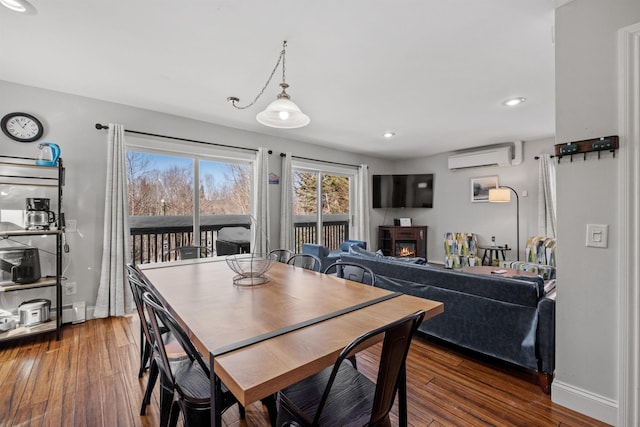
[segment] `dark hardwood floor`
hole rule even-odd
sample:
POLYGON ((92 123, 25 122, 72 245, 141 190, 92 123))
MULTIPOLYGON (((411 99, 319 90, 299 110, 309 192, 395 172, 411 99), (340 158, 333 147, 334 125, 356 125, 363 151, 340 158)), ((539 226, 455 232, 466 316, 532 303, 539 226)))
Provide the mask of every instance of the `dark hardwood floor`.
MULTIPOLYGON (((139 325, 137 317, 129 317, 92 320, 82 324, 64 326, 60 342, 51 334, 20 341, 0 343, 0 426, 148 426, 159 425, 157 388, 146 416, 139 416, 139 408, 147 378, 137 379, 139 325)), ((407 365, 410 426, 604 426, 604 424, 555 404, 538 387, 535 375, 491 361, 478 358, 419 336, 413 342, 407 365)), ((260 404, 248 407, 246 419, 241 421, 235 407, 225 413, 223 418, 227 426, 268 426, 266 411, 260 404)), ((378 356, 379 346, 358 354, 358 368, 369 375, 375 375, 372 365, 378 356)), ((392 413, 392 422, 397 425, 397 417, 392 413)))

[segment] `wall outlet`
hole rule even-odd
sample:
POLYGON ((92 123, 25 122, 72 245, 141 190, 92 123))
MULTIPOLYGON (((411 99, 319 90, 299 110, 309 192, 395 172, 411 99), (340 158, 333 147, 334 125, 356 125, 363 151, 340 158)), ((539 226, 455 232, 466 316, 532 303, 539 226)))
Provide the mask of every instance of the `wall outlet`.
POLYGON ((68 232, 76 232, 77 230, 77 220, 73 219, 66 219, 65 222, 65 231, 68 232))
POLYGON ((63 285, 65 293, 65 296, 69 296, 74 295, 77 293, 77 282, 65 282, 63 285))

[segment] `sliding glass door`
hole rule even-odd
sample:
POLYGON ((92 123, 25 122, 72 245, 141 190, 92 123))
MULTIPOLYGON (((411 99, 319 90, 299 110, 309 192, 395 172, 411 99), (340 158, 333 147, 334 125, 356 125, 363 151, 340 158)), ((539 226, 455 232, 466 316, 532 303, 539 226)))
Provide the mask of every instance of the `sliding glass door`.
POLYGON ((355 172, 350 170, 339 171, 335 170, 326 170, 301 166, 293 166, 293 213, 295 244, 295 251, 300 252, 304 243, 314 243, 321 244, 332 250, 338 249, 341 243, 349 238, 349 230, 353 225, 352 209, 354 188, 355 172))

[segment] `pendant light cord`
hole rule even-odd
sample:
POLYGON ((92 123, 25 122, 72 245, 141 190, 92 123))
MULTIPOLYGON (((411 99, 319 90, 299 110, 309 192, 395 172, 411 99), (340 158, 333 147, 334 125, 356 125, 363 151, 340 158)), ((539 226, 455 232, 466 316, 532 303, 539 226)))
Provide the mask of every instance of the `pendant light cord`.
POLYGON ((266 89, 270 83, 277 69, 282 61, 282 82, 285 83, 285 57, 287 41, 285 40, 283 43, 283 47, 281 51, 276 64, 263 88, 251 103, 244 106, 240 106, 236 104, 240 99, 236 97, 228 97, 227 101, 232 103, 233 106, 238 109, 246 109, 252 107, 263 94, 266 89))

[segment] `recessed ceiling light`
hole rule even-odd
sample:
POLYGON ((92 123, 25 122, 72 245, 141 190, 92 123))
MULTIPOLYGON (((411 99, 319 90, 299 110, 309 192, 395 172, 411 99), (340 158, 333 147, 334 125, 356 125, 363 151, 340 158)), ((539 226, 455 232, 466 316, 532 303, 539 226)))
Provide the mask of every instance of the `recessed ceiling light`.
POLYGON ((503 104, 506 106, 515 106, 520 104, 526 101, 526 98, 522 97, 516 97, 518 98, 514 98, 506 100, 503 104))
POLYGON ((395 136, 395 133, 393 132, 386 132, 382 135, 386 138, 391 138, 395 136))
POLYGON ((27 0, 0 0, 0 4, 1 4, 13 11, 26 14, 35 14, 36 10, 34 6, 30 4, 27 0))

